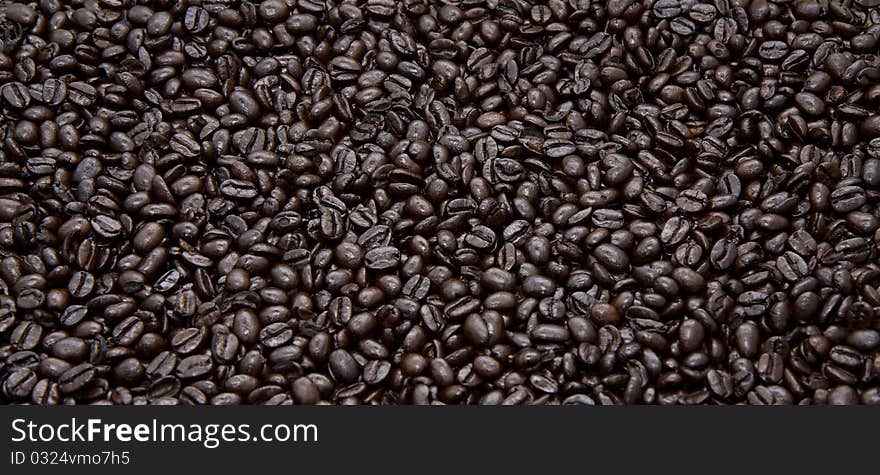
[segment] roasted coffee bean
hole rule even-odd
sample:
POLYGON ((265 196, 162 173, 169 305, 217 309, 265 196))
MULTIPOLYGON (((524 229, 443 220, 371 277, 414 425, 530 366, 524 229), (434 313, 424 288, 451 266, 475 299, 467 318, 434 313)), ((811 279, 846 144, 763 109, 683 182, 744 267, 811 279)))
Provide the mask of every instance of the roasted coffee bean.
POLYGON ((85 298, 91 294, 95 285, 95 279, 92 274, 84 271, 78 271, 73 274, 68 284, 68 290, 73 297, 80 298, 85 298))
POLYGON ((259 336, 261 344, 269 348, 274 348, 282 345, 288 342, 293 336, 293 331, 286 323, 280 322, 276 322, 264 327, 260 332, 259 336))
POLYGON ((240 347, 238 339, 235 335, 226 331, 220 331, 214 335, 211 345, 213 356, 221 362, 229 362, 233 361, 237 354, 240 347))
POLYGON ((776 260, 776 267, 786 280, 796 281, 808 275, 809 269, 807 262, 795 252, 787 251, 776 260))
POLYGON ((170 343, 173 350, 179 354, 187 354, 191 353, 200 347, 206 337, 204 328, 185 328, 178 332, 171 338, 170 343))
POLYGON ((538 341, 545 341, 561 343, 566 341, 570 338, 570 333, 564 326, 552 324, 539 324, 532 328, 530 334, 532 338, 538 341))
POLYGON ((67 394, 74 393, 81 390, 94 380, 96 373, 95 367, 89 363, 83 363, 69 369, 60 375, 58 380, 59 388, 63 394, 67 394))
POLYGON ((400 252, 397 248, 389 246, 384 246, 371 249, 367 251, 364 258, 366 267, 369 269, 379 271, 394 269, 399 264, 400 258, 400 252))
POLYGON ((834 210, 839 213, 844 213, 855 210, 862 206, 866 201, 864 190, 860 187, 856 186, 843 186, 834 190, 831 194, 831 205, 834 210))
POLYGON ((677 217, 673 217, 666 221, 663 226, 660 234, 660 238, 663 243, 668 246, 674 246, 681 243, 687 237, 690 232, 691 228, 690 222, 683 218, 677 217))
POLYGON ((551 279, 544 276, 532 275, 523 280, 522 286, 522 290, 526 295, 536 297, 548 297, 553 295, 556 290, 556 283, 551 279))
POLYGON ((364 382, 370 385, 376 385, 380 384, 387 379, 392 369, 392 366, 390 362, 383 360, 373 360, 365 365, 364 369, 363 378, 364 382))
POLYGON ((190 356, 181 360, 177 365, 176 374, 179 378, 185 379, 189 379, 201 377, 211 372, 213 366, 211 356, 203 354, 199 355, 190 356))
POLYGON ((782 380, 784 369, 784 365, 783 356, 775 351, 771 351, 760 356, 756 365, 756 369, 761 379, 765 382, 771 384, 780 383, 782 380))
POLYGON ((83 360, 89 355, 89 346, 83 339, 76 337, 63 337, 52 345, 52 352, 53 356, 71 363, 75 363, 83 360))
POLYGON ((2 390, 4 395, 11 399, 23 399, 28 397, 37 384, 38 380, 37 375, 29 368, 19 368, 7 374, 3 381, 2 390))
POLYGON ((2 89, 2 97, 9 106, 20 109, 27 107, 31 101, 31 96, 26 85, 16 81, 6 84, 2 89))
POLYGON ((676 204, 685 211, 691 213, 698 213, 704 210, 708 201, 706 194, 699 190, 687 189, 680 193, 676 200, 676 204))
POLYGON ((629 258, 623 250, 613 244, 603 243, 596 247, 596 248, 593 252, 594 257, 608 269, 617 272, 625 270, 629 264, 629 258))
POLYGON ((75 81, 68 84, 68 99, 73 103, 79 106, 86 107, 91 106, 96 100, 97 96, 97 92, 94 86, 91 85, 82 81, 75 81))
POLYGON ((57 405, 61 403, 62 399, 62 395, 58 383, 52 381, 48 379, 42 379, 36 383, 31 392, 31 402, 38 405, 57 405))
POLYGON ((621 319, 621 315, 618 308, 611 304, 603 303, 593 305, 590 311, 590 317, 595 324, 600 326, 609 325, 615 325, 619 323, 621 319))
POLYGON ((338 349, 331 353, 329 357, 329 368, 334 378, 343 383, 352 383, 358 380, 361 373, 361 369, 358 364, 349 352, 343 349, 338 349))
POLYGON ((254 184, 243 180, 229 179, 222 182, 219 187, 220 192, 226 197, 236 199, 251 199, 256 197, 259 193, 254 184))
POLYGON ((715 243, 710 251, 709 258, 710 262, 714 268, 722 271, 731 267, 735 262, 737 255, 737 250, 735 245, 732 241, 725 239, 720 239, 715 243))
POLYGON ((9 342, 17 348, 24 350, 28 350, 36 348, 40 343, 43 336, 43 328, 39 325, 35 323, 27 321, 23 321, 13 328, 9 334, 9 342))

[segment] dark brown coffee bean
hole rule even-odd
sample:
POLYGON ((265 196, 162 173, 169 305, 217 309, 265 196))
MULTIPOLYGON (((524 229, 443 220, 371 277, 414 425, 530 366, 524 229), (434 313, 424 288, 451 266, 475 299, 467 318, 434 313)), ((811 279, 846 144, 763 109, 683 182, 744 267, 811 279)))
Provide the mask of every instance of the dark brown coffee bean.
POLYGON ((835 189, 831 194, 831 203, 832 207, 836 212, 845 213, 857 209, 864 204, 866 200, 863 189, 857 186, 845 186, 835 189))
POLYGON ((14 108, 25 108, 31 103, 31 96, 26 86, 19 82, 12 82, 2 87, 2 97, 8 105, 14 108))
POLYGON ((87 343, 80 338, 74 337, 66 337, 59 340, 52 345, 52 352, 55 357, 73 363, 81 361, 87 357, 89 353, 89 348, 87 343))
POLYGON ((361 374, 361 369, 350 353, 343 349, 339 349, 332 352, 329 357, 329 361, 330 369, 334 378, 344 383, 352 383, 358 380, 361 374))
POLYGON ((94 380, 96 373, 95 367, 89 363, 83 363, 66 370, 59 378, 59 388, 63 394, 67 394, 74 393, 81 390, 94 380))
POLYGON ((596 247, 593 253, 597 260, 610 270, 617 272, 625 270, 629 264, 629 258, 623 250, 612 244, 603 243, 596 247))
POLYGON ((11 399, 23 399, 28 397, 37 384, 38 379, 35 373, 30 368, 19 368, 6 375, 3 381, 2 389, 5 396, 11 399))
POLYGON ((686 238, 690 231, 691 227, 690 223, 683 218, 673 217, 665 222, 660 235, 661 241, 668 246, 673 246, 681 243, 686 238))
POLYGON ((364 368, 363 379, 365 383, 372 385, 380 384, 387 379, 391 371, 392 367, 390 362, 383 360, 373 360, 366 364, 364 368))
POLYGON ((543 276, 529 276, 522 282, 522 290, 527 295, 537 297, 545 297, 552 296, 556 289, 556 285, 551 278, 543 276))
POLYGON ((774 351, 768 353, 764 353, 760 356, 756 365, 756 369, 761 379, 767 383, 780 383, 782 380, 784 368, 784 363, 782 355, 774 351))
POLYGON ((400 251, 396 248, 389 246, 384 246, 371 249, 365 253, 365 264, 368 269, 380 271, 392 269, 398 265, 400 260, 400 251))
POLYGON ((68 99, 75 104, 83 107, 87 107, 91 105, 95 102, 97 92, 95 88, 91 85, 81 81, 76 81, 68 84, 68 99))
POLYGON ((251 199, 256 197, 259 193, 253 183, 242 180, 229 179, 220 184, 219 190, 224 196, 235 199, 251 199))
POLYGON ((613 305, 605 303, 593 305, 590 311, 590 317, 595 324, 600 326, 609 325, 615 325, 620 322, 621 316, 620 311, 613 305))
POLYGON ((185 328, 178 332, 171 338, 170 343, 175 352, 183 355, 191 353, 200 347, 203 343, 206 337, 206 331, 202 328, 185 328))
POLYGON ((43 328, 39 325, 35 323, 27 321, 22 321, 11 331, 9 338, 9 342, 17 348, 24 350, 28 350, 36 348, 40 343, 43 336, 43 328))
POLYGON ((177 364, 176 375, 180 378, 185 379, 189 379, 201 377, 211 372, 213 368, 213 364, 209 355, 203 355, 194 355, 183 359, 177 364))
POLYGON ((62 399, 62 395, 58 383, 46 379, 42 379, 36 383, 31 392, 31 402, 38 405, 57 405, 61 403, 62 399))

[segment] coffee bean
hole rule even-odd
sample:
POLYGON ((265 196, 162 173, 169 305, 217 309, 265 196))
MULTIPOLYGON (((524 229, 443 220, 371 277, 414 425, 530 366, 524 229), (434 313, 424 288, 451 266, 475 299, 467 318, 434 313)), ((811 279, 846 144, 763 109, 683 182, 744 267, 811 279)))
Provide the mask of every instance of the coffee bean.
POLYGON ((663 243, 668 246, 673 246, 681 243, 688 235, 691 229, 691 223, 684 219, 677 217, 673 217, 666 221, 661 231, 660 238, 663 243))
POLYGON ((701 190, 686 189, 681 192, 676 200, 676 204, 686 212, 694 213, 698 213, 704 210, 708 202, 708 197, 701 190))
POLYGON ((229 179, 220 184, 220 192, 227 197, 237 199, 251 199, 258 196, 258 191, 252 183, 241 180, 229 179))
POLYGON ((629 265, 629 258, 623 250, 612 244, 603 243, 596 247, 596 248, 593 252, 594 257, 606 267, 615 272, 620 272, 626 269, 629 265))
POLYGON ((693 352, 700 348, 702 345, 705 333, 704 328, 700 322, 694 319, 689 319, 682 322, 682 323, 679 329, 679 338, 682 350, 686 352, 693 352))
POLYGON ((37 19, 37 15, 34 9, 28 5, 20 4, 9 4, 5 10, 5 16, 13 22, 24 25, 32 25, 37 19))
POLYGON ((756 365, 756 369, 761 379, 767 383, 780 383, 782 380, 784 368, 784 362, 781 355, 775 351, 771 351, 760 356, 756 365))
POLYGON ((725 372, 713 369, 708 371, 706 376, 709 388, 713 395, 721 399, 725 399, 730 398, 733 394, 733 380, 729 374, 725 372))
POLYGON ((559 391, 558 383, 544 375, 540 374, 532 374, 529 378, 529 384, 537 390, 544 393, 554 394, 559 391))
POLYGON ((809 266, 802 257, 794 252, 788 251, 778 258, 777 257, 776 266, 783 277, 790 281, 795 281, 809 274, 809 266))
POLYGON ((522 290, 527 295, 537 297, 547 297, 553 295, 556 289, 556 285, 551 278, 541 276, 529 276, 522 282, 522 290))
POLYGON ((21 368, 7 374, 3 381, 2 389, 4 394, 9 398, 14 399, 22 399, 29 396, 37 383, 37 376, 30 368, 21 368))
POLYGON ((9 106, 20 109, 25 108, 31 103, 31 96, 26 85, 19 82, 11 82, 2 87, 2 97, 9 106))
POLYGON ((91 85, 81 81, 75 81, 68 84, 68 99, 75 104, 82 107, 87 107, 92 105, 96 100, 97 90, 91 85))
POLYGON ((564 342, 568 340, 570 336, 569 331, 564 327, 560 325, 550 324, 540 324, 533 327, 530 333, 532 338, 539 341, 564 342))
POLYGON ((350 353, 343 349, 339 349, 332 352, 329 357, 329 364, 333 377, 343 383, 351 383, 357 381, 361 374, 361 369, 350 353))
POLYGON ((185 328, 178 332, 171 338, 170 343, 175 352, 179 354, 190 354, 201 346, 206 336, 204 329, 200 328, 185 328))
POLYGON ((751 405, 790 405, 792 402, 791 394, 783 387, 776 385, 772 386, 757 386, 754 391, 748 393, 748 399, 751 405))
POLYGON ((27 350, 35 348, 39 345, 43 335, 43 328, 35 323, 26 321, 22 321, 15 327, 14 327, 9 335, 9 341, 17 348, 27 350))
POLYGON ((810 234, 803 230, 798 230, 791 234, 791 235, 788 239, 787 243, 789 247, 801 256, 806 257, 814 256, 817 251, 818 247, 816 240, 810 234))
POLYGON ((498 268, 489 268, 481 275, 481 282, 487 287, 493 290, 507 290, 512 289, 516 282, 516 279, 514 275, 508 272, 498 268))
POLYGON ((42 379, 37 382, 31 391, 31 402, 38 405, 57 405, 61 403, 62 397, 58 383, 46 379, 42 379))
POLYGON ((858 403, 858 394, 851 386, 838 386, 832 390, 828 397, 828 401, 830 405, 853 405, 858 403))
POLYGON ((864 204, 866 200, 864 190, 857 186, 843 186, 834 190, 831 194, 831 204, 833 209, 839 213, 844 213, 855 210, 864 204))
POLYGON ((209 355, 201 354, 203 355, 194 355, 183 359, 177 364, 176 373, 175 373, 179 378, 186 379, 198 378, 204 376, 212 371, 213 367, 212 361, 209 355))
POLYGON ((96 373, 95 367, 89 363, 82 363, 69 369, 60 375, 59 380, 59 388, 63 394, 67 394, 74 393, 81 390, 94 380, 96 373))
POLYGON ((222 331, 214 335, 211 345, 213 356, 221 362, 229 362, 233 361, 237 354, 240 347, 238 339, 234 334, 222 331))
POLYGON ((203 8, 196 6, 188 6, 184 13, 183 24, 187 31, 193 34, 199 33, 203 31, 208 27, 210 20, 208 12, 203 8))
POLYGON ((62 326, 69 327, 74 327, 85 319, 88 313, 87 307, 80 305, 72 305, 68 307, 61 313, 59 322, 62 326))
POLYGON ((293 331, 286 323, 276 322, 264 327, 260 332, 259 336, 261 344, 269 348, 274 348, 282 345, 288 342, 293 336, 293 331))
POLYGON ((420 307, 419 314, 424 325, 427 330, 434 333, 438 333, 446 326, 445 318, 441 312, 436 306, 428 304, 420 307))
POLYGON ((370 249, 365 253, 365 264, 368 269, 379 271, 394 269, 399 264, 400 258, 400 252, 397 248, 389 246, 383 246, 370 249))
POLYGON ((383 360, 371 360, 364 368, 363 379, 365 383, 372 385, 376 385, 380 384, 387 379, 392 369, 392 366, 390 362, 383 360))
POLYGON ((132 242, 135 249, 142 253, 145 253, 153 250, 160 244, 164 236, 164 228, 157 223, 151 223, 146 223, 135 235, 132 242))
POLYGON ((601 326, 608 325, 615 325, 619 323, 621 318, 620 311, 613 305, 605 303, 595 304, 590 310, 590 317, 594 323, 601 326))
POLYGON ((87 357, 89 353, 89 349, 88 345, 83 339, 76 337, 66 337, 60 339, 52 345, 52 354, 56 357, 69 362, 76 362, 81 361, 87 357))
POLYGON ((788 47, 786 43, 782 41, 765 41, 758 47, 758 54, 762 59, 769 60, 776 60, 780 59, 786 55, 788 51, 788 47))
POLYGON ((571 141, 555 139, 544 141, 543 150, 546 156, 553 158, 561 158, 565 156, 573 154, 576 150, 575 145, 571 141))
POLYGON ((485 226, 477 226, 465 237, 465 242, 476 249, 485 251, 494 247, 496 237, 494 231, 485 226))

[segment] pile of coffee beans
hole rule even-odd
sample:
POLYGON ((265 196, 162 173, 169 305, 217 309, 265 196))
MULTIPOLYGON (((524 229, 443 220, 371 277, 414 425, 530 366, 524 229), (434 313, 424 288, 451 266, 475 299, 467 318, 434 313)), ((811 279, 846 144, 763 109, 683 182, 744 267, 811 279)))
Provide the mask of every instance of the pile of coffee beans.
POLYGON ((880 395, 880 0, 36 0, 0 5, 0 403, 13 404, 879 404, 880 395))

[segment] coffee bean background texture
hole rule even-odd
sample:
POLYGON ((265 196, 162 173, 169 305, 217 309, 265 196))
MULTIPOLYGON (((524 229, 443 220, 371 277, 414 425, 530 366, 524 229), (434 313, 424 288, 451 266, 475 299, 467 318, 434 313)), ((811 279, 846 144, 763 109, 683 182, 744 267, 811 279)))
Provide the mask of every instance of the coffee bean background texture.
POLYGON ((214 0, 35 0, 0 4, 0 404, 268 404, 688 404, 880 404, 880 2, 871 0, 214 0))

